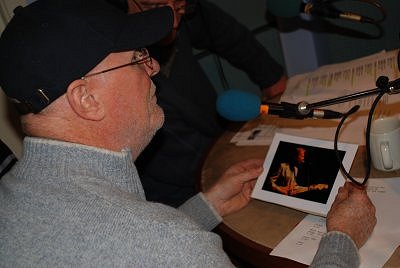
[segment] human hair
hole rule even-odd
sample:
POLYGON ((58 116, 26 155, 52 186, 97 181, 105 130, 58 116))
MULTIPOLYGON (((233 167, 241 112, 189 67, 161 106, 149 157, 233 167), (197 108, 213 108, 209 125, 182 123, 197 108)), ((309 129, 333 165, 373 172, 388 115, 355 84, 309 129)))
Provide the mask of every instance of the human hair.
POLYGON ((294 171, 295 167, 298 166, 299 162, 298 161, 299 150, 301 150, 308 151, 303 147, 291 147, 288 152, 289 152, 288 156, 288 160, 287 163, 292 171, 294 171))

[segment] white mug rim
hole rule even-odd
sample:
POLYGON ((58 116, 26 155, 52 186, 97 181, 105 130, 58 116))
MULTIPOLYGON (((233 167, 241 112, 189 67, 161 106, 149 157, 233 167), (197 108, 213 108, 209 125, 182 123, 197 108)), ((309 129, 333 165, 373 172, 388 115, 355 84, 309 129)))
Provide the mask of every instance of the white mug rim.
POLYGON ((388 134, 400 129, 400 119, 396 117, 386 117, 382 118, 379 118, 374 120, 371 124, 371 130, 370 134, 373 135, 381 135, 388 134), (382 124, 387 124, 384 126, 380 125, 382 124), (375 128, 380 127, 377 129, 375 128))

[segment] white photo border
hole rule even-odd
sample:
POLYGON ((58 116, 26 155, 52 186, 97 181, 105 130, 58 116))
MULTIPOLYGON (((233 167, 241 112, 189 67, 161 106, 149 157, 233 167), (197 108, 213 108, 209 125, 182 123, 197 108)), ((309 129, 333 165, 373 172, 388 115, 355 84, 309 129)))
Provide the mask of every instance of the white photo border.
MULTIPOLYGON (((264 162, 264 171, 258 178, 252 193, 253 198, 268 202, 277 204, 288 207, 308 213, 325 217, 327 214, 335 198, 339 187, 345 183, 345 179, 339 169, 335 180, 326 203, 321 203, 274 192, 262 189, 277 151, 280 142, 285 142, 320 148, 334 149, 334 145, 333 141, 322 140, 296 136, 280 133, 276 133, 270 146, 264 162)), ((338 143, 338 151, 344 151, 344 156, 342 162, 343 165, 346 170, 350 169, 358 149, 358 144, 344 143, 338 143)))

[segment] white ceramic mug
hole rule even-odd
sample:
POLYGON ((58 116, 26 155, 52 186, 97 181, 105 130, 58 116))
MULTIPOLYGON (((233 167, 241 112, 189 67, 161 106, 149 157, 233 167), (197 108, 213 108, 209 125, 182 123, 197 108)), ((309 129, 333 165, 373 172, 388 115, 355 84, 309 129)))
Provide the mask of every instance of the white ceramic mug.
POLYGON ((373 121, 371 126, 370 141, 370 148, 372 164, 376 169, 384 171, 392 171, 400 169, 400 120, 396 117, 387 117, 385 118, 380 118, 373 121))

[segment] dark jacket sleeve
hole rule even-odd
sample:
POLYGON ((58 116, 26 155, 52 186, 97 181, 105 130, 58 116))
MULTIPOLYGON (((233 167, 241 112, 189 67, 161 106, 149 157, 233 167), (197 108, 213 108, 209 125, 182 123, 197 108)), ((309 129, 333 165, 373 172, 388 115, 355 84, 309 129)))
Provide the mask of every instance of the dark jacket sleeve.
POLYGON ((214 4, 203 0, 198 0, 193 13, 185 16, 184 22, 187 26, 192 43, 192 46, 198 49, 206 49, 226 59, 234 66, 246 72, 252 81, 262 88, 270 86, 277 82, 283 74, 283 68, 273 59, 264 46, 261 45, 248 28, 239 23, 236 19, 222 10, 214 4))

